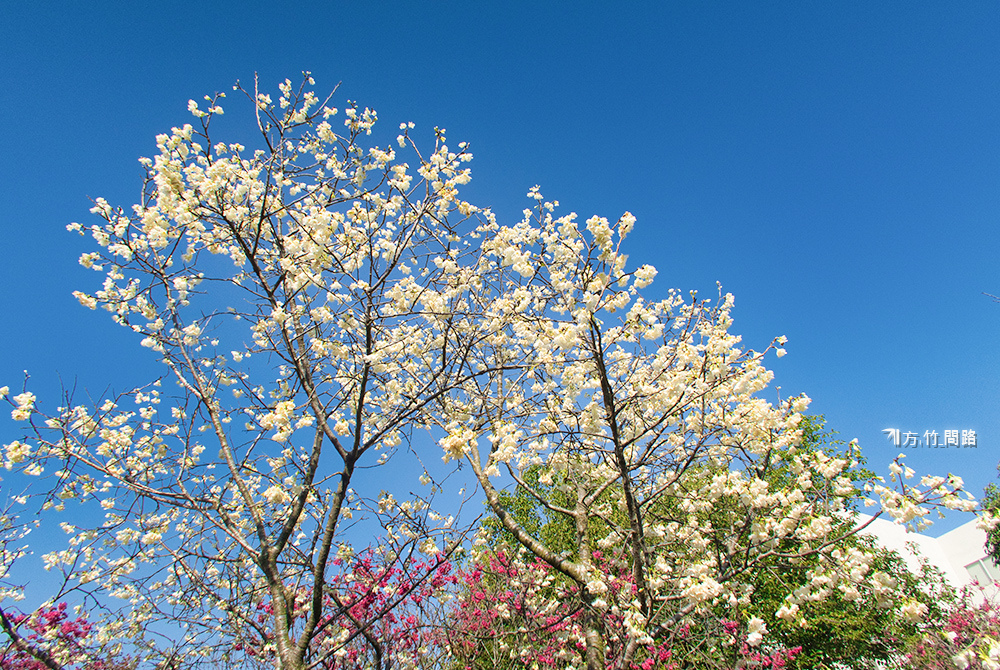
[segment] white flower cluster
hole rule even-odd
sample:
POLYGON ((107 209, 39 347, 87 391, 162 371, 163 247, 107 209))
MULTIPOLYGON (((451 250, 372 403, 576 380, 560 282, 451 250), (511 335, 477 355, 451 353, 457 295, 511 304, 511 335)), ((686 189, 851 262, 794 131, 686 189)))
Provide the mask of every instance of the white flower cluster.
POLYGON ((474 450, 477 445, 477 441, 474 434, 470 429, 462 427, 460 428, 456 427, 456 429, 440 440, 440 445, 445 452, 442 458, 446 463, 452 460, 462 459, 466 453, 474 450))
POLYGON ((29 392, 24 392, 13 397, 13 401, 17 405, 11 413, 12 418, 16 421, 27 421, 32 412, 36 398, 35 395, 29 392))

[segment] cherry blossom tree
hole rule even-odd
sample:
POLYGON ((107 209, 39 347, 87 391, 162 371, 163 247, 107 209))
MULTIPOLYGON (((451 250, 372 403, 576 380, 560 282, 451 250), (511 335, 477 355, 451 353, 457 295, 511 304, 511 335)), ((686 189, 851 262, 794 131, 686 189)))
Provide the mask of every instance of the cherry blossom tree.
MULTIPOLYGON (((898 581, 872 568, 873 554, 838 542, 857 530, 848 521, 857 488, 847 473, 856 463, 856 444, 844 456, 800 448, 802 414, 810 400, 804 396, 770 403, 761 397, 773 375, 764 367, 765 354, 784 355, 780 337, 762 352, 744 348, 730 331, 733 297, 721 294, 715 303, 671 291, 657 301, 643 297, 656 272, 648 265, 630 271, 622 246, 636 219, 626 212, 615 223, 595 215, 582 224, 532 188, 537 205, 518 224, 502 228, 483 246, 506 271, 490 314, 499 324, 478 357, 504 365, 449 392, 444 457, 468 461, 484 490, 491 511, 533 560, 538 558, 574 585, 580 613, 575 666, 628 668, 643 649, 723 603, 754 624, 747 638, 751 647, 765 640, 768 621, 800 617, 800 607, 838 591, 851 600, 870 589, 878 600, 893 606, 898 581), (562 546, 522 525, 506 507, 502 489, 516 484, 546 512, 572 528, 572 543, 562 546), (808 561, 815 561, 805 583, 788 583, 782 604, 775 612, 754 608, 755 576, 765 569, 780 583, 783 570, 808 561), (622 627, 614 631, 605 623, 607 610, 620 612, 622 627), (627 574, 631 589, 613 587, 627 574)), ((930 503, 971 511, 976 505, 957 478, 924 477, 917 488, 906 481, 915 475, 899 459, 891 465, 891 482, 872 479, 862 485, 896 521, 921 526, 930 503)))
MULTIPOLYGON (((141 161, 147 174, 140 204, 119 208, 98 197, 92 210, 100 223, 68 227, 98 244, 79 261, 105 277, 99 290, 74 294, 84 307, 105 310, 162 361, 165 375, 142 387, 87 403, 68 395, 50 410, 26 385, 19 393, 2 389, 25 436, 5 446, 6 466, 24 477, 42 477, 33 497, 49 512, 64 510, 68 546, 45 555, 46 568, 63 572, 67 589, 85 609, 107 609, 92 635, 97 641, 120 640, 150 663, 232 665, 247 663, 251 647, 283 669, 321 667, 339 652, 330 640, 370 645, 373 657, 390 659, 376 633, 396 598, 365 609, 345 626, 336 586, 344 561, 361 554, 377 556, 385 569, 406 571, 408 588, 418 589, 437 569, 417 558, 450 555, 462 538, 453 518, 430 507, 438 487, 415 456, 428 427, 440 424, 443 400, 451 389, 504 367, 504 361, 472 360, 486 322, 479 286, 489 279, 481 268, 484 251, 474 240, 495 224, 492 215, 459 199, 458 189, 470 180, 466 145, 451 149, 437 129, 432 150, 421 154, 404 123, 394 146, 366 144, 377 114, 350 103, 342 110, 311 92, 308 75, 298 89, 285 80, 277 98, 237 86, 257 125, 256 139, 223 143, 212 136, 223 114, 223 93, 188 105, 194 121, 157 137, 157 156, 141 161), (382 480, 364 474, 365 488, 353 488, 364 468, 383 468, 382 480), (415 475, 395 490, 388 481, 415 469, 415 475)), ((453 515, 460 508, 458 495, 447 503, 453 515)))
MULTIPOLYGON (((143 666, 346 668, 347 661, 383 668, 450 662, 424 658, 425 640, 401 639, 398 624, 431 598, 446 600, 462 590, 442 581, 441 567, 464 546, 465 533, 454 517, 470 494, 443 471, 439 461, 470 466, 491 510, 525 552, 517 573, 548 565, 575 603, 566 667, 629 667, 663 638, 677 638, 702 611, 726 602, 741 615, 727 623, 752 651, 767 649, 767 621, 798 616, 799 606, 837 590, 852 598, 863 588, 894 604, 895 584, 863 551, 838 549, 854 484, 845 474, 854 459, 799 448, 805 396, 767 403, 765 355, 784 353, 781 339, 757 353, 729 332, 733 299, 723 294, 715 304, 674 291, 646 298, 655 270, 647 264, 630 270, 622 245, 636 219, 591 217, 583 225, 533 188, 523 219, 508 226, 460 197, 472 157, 464 143, 451 148, 440 128, 425 151, 408 123, 387 146, 370 141, 378 115, 349 102, 342 110, 314 94, 308 74, 300 86, 282 82, 279 96, 235 86, 257 129, 252 137, 220 141, 224 94, 187 106, 194 120, 158 137, 139 202, 128 209, 95 199, 96 224, 68 226, 97 244, 79 262, 104 276, 100 288, 74 294, 84 307, 105 310, 163 364, 163 375, 131 390, 85 401, 70 391, 50 404, 28 385, 0 389, 24 435, 5 445, 5 464, 17 481, 36 479, 15 504, 65 533, 66 545, 42 556, 46 567, 62 575, 62 587, 42 609, 70 599, 90 626, 80 646, 118 645, 143 666), (503 490, 519 485, 545 510, 571 526, 572 543, 562 548, 524 527, 505 509, 503 490), (806 584, 790 589, 777 613, 754 610, 753 571, 797 564, 809 557, 816 561, 806 584)), ((866 482, 887 514, 919 525, 928 502, 968 508, 957 479, 925 478, 918 489, 904 482, 913 472, 894 462, 892 482, 866 482)), ((23 551, 11 550, 3 565, 23 561, 23 551)), ((545 611, 543 588, 532 611, 545 611)))

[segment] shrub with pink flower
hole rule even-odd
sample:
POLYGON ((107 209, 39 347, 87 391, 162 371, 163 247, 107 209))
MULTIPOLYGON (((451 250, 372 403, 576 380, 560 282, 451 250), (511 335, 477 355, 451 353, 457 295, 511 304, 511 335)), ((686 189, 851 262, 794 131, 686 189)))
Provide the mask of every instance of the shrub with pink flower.
POLYGON ((92 646, 90 638, 92 627, 85 616, 69 617, 66 602, 52 606, 44 607, 31 614, 13 613, 0 610, 0 626, 7 638, 7 644, 0 652, 0 670, 48 670, 52 668, 78 668, 88 670, 124 670, 134 667, 134 659, 92 646))
POLYGON ((605 667, 626 670, 669 670, 689 667, 710 668, 783 668, 800 652, 799 648, 788 649, 760 644, 760 620, 733 621, 711 617, 687 617, 671 627, 649 631, 640 649, 628 653, 629 632, 641 624, 624 604, 635 599, 636 589, 623 559, 597 551, 592 558, 601 575, 614 576, 582 593, 579 587, 563 578, 539 558, 526 560, 516 552, 501 549, 481 555, 467 571, 460 573, 462 592, 441 630, 442 640, 460 669, 523 668, 549 669, 578 667, 585 662, 586 632, 585 620, 592 616, 608 641, 605 667))
POLYGON ((929 623, 921 635, 913 643, 907 655, 908 666, 918 670, 1000 670, 1000 607, 995 598, 986 597, 984 590, 978 593, 966 589, 962 594, 955 609, 951 612, 943 626, 936 622, 929 623))
MULTIPOLYGON (((427 558, 408 558, 388 559, 374 550, 350 559, 335 558, 331 563, 340 570, 328 580, 318 632, 314 637, 305 658, 310 667, 319 670, 351 670, 365 668, 395 668, 440 667, 440 632, 435 623, 444 603, 449 601, 460 578, 445 555, 440 554, 427 558)), ((262 666, 273 667, 275 648, 266 624, 273 615, 273 606, 268 600, 257 605, 256 629, 261 634, 252 634, 234 650, 244 655, 249 662, 259 661, 262 666)), ((293 605, 294 617, 300 624, 307 616, 311 603, 304 590, 293 605)))

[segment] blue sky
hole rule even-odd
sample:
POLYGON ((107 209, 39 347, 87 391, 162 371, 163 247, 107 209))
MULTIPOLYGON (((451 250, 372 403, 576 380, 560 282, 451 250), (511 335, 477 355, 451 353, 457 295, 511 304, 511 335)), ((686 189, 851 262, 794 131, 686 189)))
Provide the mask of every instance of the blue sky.
MULTIPOLYGON (((1000 6, 993 2, 790 2, 588 3, 213 2, 129 3, 6 3, 0 10, 0 123, 0 225, 7 252, 0 268, 0 382, 16 387, 27 368, 35 391, 51 398, 61 383, 97 393, 144 381, 155 368, 127 332, 75 303, 72 290, 93 290, 98 278, 75 264, 85 245, 63 229, 70 221, 88 222, 89 196, 128 206, 138 198, 141 174, 136 158, 154 153, 154 135, 187 121, 186 101, 259 76, 266 89, 310 69, 322 90, 343 82, 337 97, 375 108, 387 132, 411 120, 430 142, 434 125, 446 128, 451 142, 468 141, 476 157, 467 198, 515 221, 533 184, 569 211, 615 217, 628 209, 639 219, 629 248, 633 264, 653 263, 660 271, 654 290, 676 287, 712 295, 717 281, 736 296, 735 327, 749 347, 762 348, 776 335, 788 335, 788 357, 770 361, 783 396, 805 392, 843 438, 858 437, 872 466, 881 471, 896 452, 881 431, 977 430, 978 448, 908 450, 918 472, 959 473, 976 493, 994 479, 1000 452, 1000 306, 982 293, 1000 293, 996 262, 1000 246, 1000 6)), ((0 424, 0 436, 12 440, 14 427, 0 424)))

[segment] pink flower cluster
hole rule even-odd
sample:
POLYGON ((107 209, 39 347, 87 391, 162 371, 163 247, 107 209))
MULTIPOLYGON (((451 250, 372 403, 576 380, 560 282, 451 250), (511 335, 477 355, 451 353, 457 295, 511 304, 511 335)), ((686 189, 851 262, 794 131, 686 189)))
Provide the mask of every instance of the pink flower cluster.
MULTIPOLYGON (((323 670, 338 670, 368 667, 391 667, 413 665, 430 650, 437 648, 438 632, 432 623, 437 607, 437 597, 452 591, 459 578, 454 574, 451 563, 442 557, 393 561, 387 564, 372 551, 351 560, 335 559, 332 563, 342 570, 328 579, 328 592, 322 603, 326 614, 321 620, 312 651, 311 666, 323 670)), ((253 657, 268 658, 273 657, 273 650, 269 645, 270 635, 238 646, 237 651, 242 651, 253 657)), ((273 608, 267 600, 258 604, 258 622, 264 629, 273 615, 273 608)), ((304 621, 310 602, 302 599, 295 602, 295 617, 304 621)))
POLYGON ((21 613, 12 615, 4 614, 4 626, 8 639, 8 645, 0 651, 0 670, 47 670, 48 666, 38 656, 44 654, 64 668, 85 668, 89 670, 116 670, 129 666, 130 658, 109 659, 89 652, 86 643, 92 627, 84 615, 71 619, 67 613, 67 603, 60 603, 54 606, 40 609, 31 615, 21 613))
POLYGON ((967 590, 962 595, 957 608, 953 610, 944 626, 930 625, 921 637, 912 645, 907 657, 911 668, 923 670, 997 670, 1000 666, 1000 608, 995 600, 988 597, 983 593, 980 598, 974 598, 967 590))

